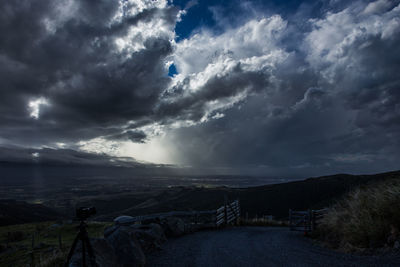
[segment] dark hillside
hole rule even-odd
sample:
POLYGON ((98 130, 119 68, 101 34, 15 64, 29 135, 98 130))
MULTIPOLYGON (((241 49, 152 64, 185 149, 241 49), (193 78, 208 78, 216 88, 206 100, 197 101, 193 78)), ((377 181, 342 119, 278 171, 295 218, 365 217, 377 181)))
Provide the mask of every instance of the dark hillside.
POLYGON ((359 185, 395 178, 400 178, 400 171, 386 173, 371 175, 353 175, 341 174, 307 179, 302 181, 246 188, 230 188, 224 187, 212 188, 178 187, 166 190, 150 198, 144 199, 140 202, 136 198, 132 202, 130 208, 126 208, 129 204, 125 198, 121 209, 117 208, 118 198, 95 200, 81 204, 86 205, 98 205, 103 208, 98 209, 100 215, 97 219, 106 220, 110 220, 117 216, 123 214, 132 216, 177 210, 204 210, 213 209, 224 204, 225 195, 229 201, 238 198, 241 200, 242 216, 246 216, 246 211, 249 217, 267 215, 273 215, 279 218, 287 218, 289 208, 301 210, 310 208, 315 209, 321 208, 333 203, 346 193, 359 185), (113 212, 109 213, 107 206, 113 202, 113 212))
POLYGON ((30 204, 22 201, 8 200, 0 200, 0 226, 15 224, 19 224, 31 222, 39 222, 44 221, 55 220, 61 218, 60 214, 54 210, 39 204, 30 204))
MULTIPOLYGON (((169 188, 164 186, 154 187, 136 187, 121 183, 117 179, 104 181, 100 179, 80 179, 72 180, 63 187, 58 188, 50 186, 46 187, 46 191, 35 191, 34 200, 39 196, 45 205, 36 205, 7 200, 0 200, 0 217, 1 225, 52 220, 58 216, 57 211, 71 218, 76 206, 94 206, 98 209, 94 220, 110 221, 121 215, 129 215, 133 216, 177 210, 211 210, 223 205, 226 197, 228 201, 239 198, 241 202, 242 216, 252 217, 256 216, 271 215, 281 219, 287 218, 289 208, 303 210, 308 208, 315 209, 325 207, 333 203, 349 191, 360 185, 396 178, 400 178, 400 171, 371 175, 353 175, 341 174, 307 179, 302 181, 243 188, 180 186, 169 188)), ((22 196, 28 196, 21 200, 31 201, 27 192, 34 189, 26 187, 23 193, 17 193, 22 196)), ((15 195, 16 188, 4 186, 2 193, 7 193, 8 188, 15 195)), ((161 181, 167 183, 168 177, 161 181)), ((143 183, 147 179, 143 178, 143 183)))
POLYGON ((249 216, 262 215, 273 215, 282 218, 287 217, 289 208, 301 210, 312 208, 316 209, 324 207, 339 199, 341 196, 357 186, 373 182, 376 182, 396 178, 400 179, 400 171, 371 175, 353 175, 341 174, 308 179, 301 181, 242 189, 233 194, 240 198, 243 210, 248 212, 249 216))

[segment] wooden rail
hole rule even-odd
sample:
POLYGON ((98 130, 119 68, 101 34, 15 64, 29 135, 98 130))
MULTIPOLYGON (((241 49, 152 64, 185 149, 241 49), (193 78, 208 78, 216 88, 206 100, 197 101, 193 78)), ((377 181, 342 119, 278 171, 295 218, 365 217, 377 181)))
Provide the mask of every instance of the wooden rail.
POLYGON ((211 210, 207 211, 173 211, 162 213, 151 214, 147 215, 143 215, 132 217, 131 222, 140 222, 148 220, 157 219, 161 219, 169 217, 195 217, 201 215, 211 215, 215 213, 215 210, 211 210))
POLYGON ((222 225, 226 225, 231 224, 237 222, 240 216, 240 208, 239 200, 238 199, 215 210, 197 211, 174 211, 162 213, 152 214, 132 217, 130 216, 120 216, 113 221, 117 224, 128 224, 141 223, 147 221, 167 218, 170 217, 179 217, 189 223, 193 223, 195 224, 200 223, 209 225, 215 227, 219 227, 222 225))
POLYGON ((240 217, 240 205, 239 200, 236 200, 231 203, 228 204, 221 207, 216 210, 216 216, 215 225, 218 227, 222 225, 227 225, 232 223, 237 222, 240 217))
POLYGON ((293 231, 302 231, 306 234, 315 230, 317 227, 320 221, 328 210, 328 209, 313 210, 301 211, 295 211, 290 209, 289 212, 289 222, 290 230, 293 231))

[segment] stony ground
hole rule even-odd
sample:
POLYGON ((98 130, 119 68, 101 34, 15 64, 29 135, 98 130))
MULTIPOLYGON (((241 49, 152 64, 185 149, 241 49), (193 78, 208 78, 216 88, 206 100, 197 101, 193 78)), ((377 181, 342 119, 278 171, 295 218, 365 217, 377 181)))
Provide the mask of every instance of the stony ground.
POLYGON ((287 228, 267 227, 235 227, 217 231, 204 231, 185 236, 167 241, 163 246, 163 249, 148 256, 148 266, 173 266, 177 267, 184 266, 204 266, 208 267, 221 266, 332 266, 400 266, 400 256, 363 256, 344 254, 324 248, 318 245, 298 232, 290 232, 287 228))

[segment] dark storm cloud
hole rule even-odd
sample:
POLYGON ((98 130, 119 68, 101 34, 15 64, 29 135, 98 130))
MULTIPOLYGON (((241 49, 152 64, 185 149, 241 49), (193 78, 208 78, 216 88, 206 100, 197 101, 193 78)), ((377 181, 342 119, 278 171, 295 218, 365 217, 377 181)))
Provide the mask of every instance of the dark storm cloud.
POLYGON ((117 140, 130 141, 137 143, 144 143, 146 140, 146 135, 143 131, 135 130, 128 130, 128 131, 121 133, 109 136, 107 136, 107 139, 113 140, 117 140))
POLYGON ((95 154, 72 150, 73 149, 59 149, 43 148, 39 149, 12 147, 0 147, 0 163, 14 162, 21 163, 32 163, 51 164, 66 165, 64 164, 73 165, 87 165, 112 166, 119 166, 132 167, 147 166, 144 164, 138 163, 131 159, 128 162, 126 159, 114 157, 104 154, 95 154))
MULTIPOLYGON (((149 23, 154 20, 161 20, 164 25, 173 29, 178 11, 174 7, 163 8, 149 7, 136 14, 114 19, 119 7, 117 1, 102 1, 94 3, 86 1, 1 1, 0 30, 2 37, 0 41, 0 76, 2 83, 0 91, 0 123, 2 127, 1 136, 19 143, 34 144, 45 144, 54 141, 73 141, 102 136, 122 133, 125 129, 118 129, 131 120, 142 119, 151 115, 161 93, 169 83, 164 67, 165 59, 173 50, 167 32, 157 32, 145 38, 141 35, 134 36, 143 47, 139 49, 119 48, 116 44, 117 38, 126 38, 131 27, 149 23), (39 119, 35 120, 30 115, 29 103, 39 98, 46 98, 47 105, 39 105, 39 119)), ((143 140, 143 136, 131 136, 131 140, 143 140)))
POLYGON ((207 104, 213 101, 222 100, 228 98, 233 97, 246 90, 246 94, 250 94, 262 90, 268 86, 269 80, 268 73, 264 73, 260 71, 248 71, 243 69, 240 64, 236 64, 228 74, 210 77, 201 89, 185 95, 183 87, 189 86, 188 83, 188 79, 186 79, 174 86, 164 95, 163 100, 156 113, 166 119, 170 118, 184 120, 199 121, 208 110, 207 104))

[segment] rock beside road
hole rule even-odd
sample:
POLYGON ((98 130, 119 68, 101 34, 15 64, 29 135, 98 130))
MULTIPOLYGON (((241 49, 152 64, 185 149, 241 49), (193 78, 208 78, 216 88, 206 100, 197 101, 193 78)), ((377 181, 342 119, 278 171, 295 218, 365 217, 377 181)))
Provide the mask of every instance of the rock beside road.
POLYGON ((146 261, 145 256, 143 252, 139 241, 136 237, 136 229, 128 226, 121 226, 112 233, 105 238, 110 243, 113 248, 118 259, 118 263, 122 266, 144 266, 146 261))
MULTIPOLYGON (((150 253, 161 249, 162 244, 167 240, 167 237, 177 237, 185 234, 185 229, 190 229, 181 218, 168 217, 158 221, 158 223, 150 222, 147 224, 135 224, 134 220, 129 216, 120 216, 115 220, 115 224, 105 229, 104 234, 104 238, 96 239, 91 239, 91 243, 96 257, 96 262, 99 267, 121 267, 136 266, 141 267, 146 265, 146 258, 145 253, 150 253)), ((79 242, 70 263, 69 267, 77 267, 82 265, 82 248, 79 242)), ((89 257, 86 250, 86 258, 88 263, 89 257)))
POLYGON ((165 232, 166 236, 171 237, 175 237, 182 236, 184 233, 185 235, 185 223, 181 219, 173 217, 170 217, 163 220, 162 219, 161 225, 163 228, 165 232))

